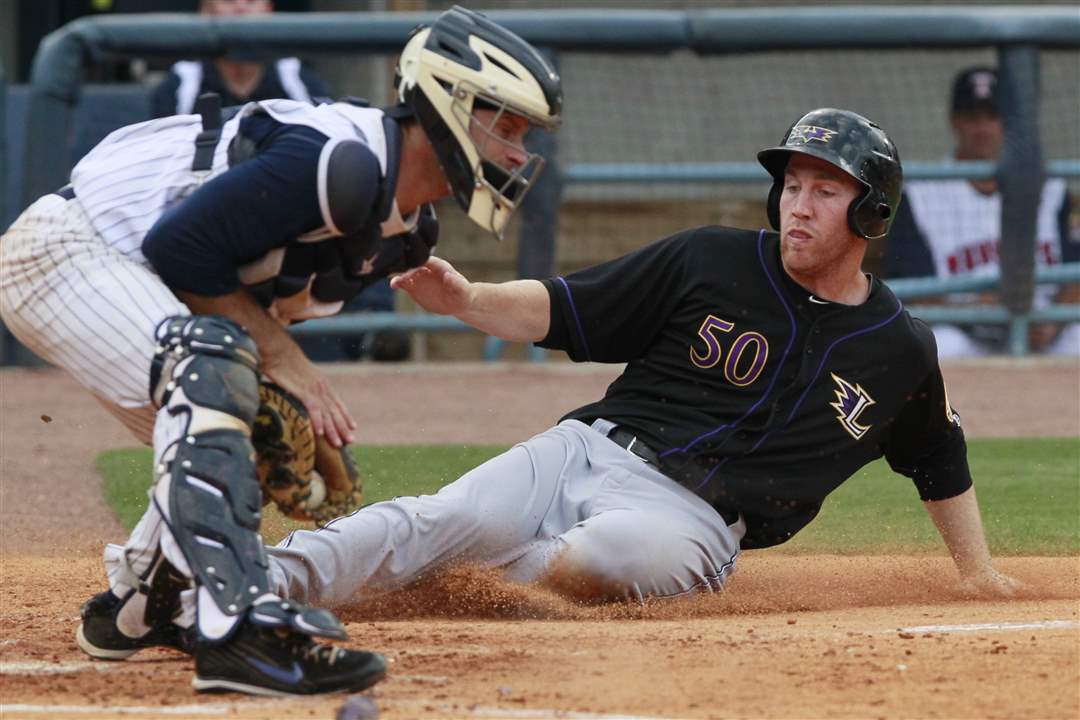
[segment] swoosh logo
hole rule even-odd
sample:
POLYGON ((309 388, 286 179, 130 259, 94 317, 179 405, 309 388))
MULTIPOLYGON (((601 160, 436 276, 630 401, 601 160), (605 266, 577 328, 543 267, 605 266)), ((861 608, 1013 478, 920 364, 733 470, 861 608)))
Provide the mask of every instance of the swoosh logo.
POLYGON ((367 259, 363 260, 359 274, 360 276, 371 274, 375 268, 375 263, 378 258, 379 254, 377 251, 374 255, 367 259))
POLYGON ((821 305, 827 305, 831 302, 818 299, 813 295, 809 295, 809 302, 821 305))
POLYGON ((303 677, 303 672, 298 662, 294 660, 290 671, 269 663, 262 661, 257 658, 245 658, 245 660, 257 670, 283 684, 298 684, 303 677))

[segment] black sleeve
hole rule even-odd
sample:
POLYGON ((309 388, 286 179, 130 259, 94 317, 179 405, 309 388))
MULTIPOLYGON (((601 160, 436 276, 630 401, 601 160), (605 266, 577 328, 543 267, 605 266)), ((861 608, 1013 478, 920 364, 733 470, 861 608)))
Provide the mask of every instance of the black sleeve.
POLYGON ((175 115, 177 111, 177 93, 180 83, 180 77, 174 72, 170 71, 167 75, 153 90, 151 96, 151 111, 153 119, 175 115))
POLYGON ((1080 233, 1074 237, 1071 230, 1071 199, 1066 189, 1061 207, 1058 212, 1057 220, 1061 241, 1061 251, 1062 263, 1080 262, 1080 233))
POLYGON ((306 87, 311 98, 317 103, 320 98, 332 98, 333 94, 326 84, 316 72, 302 62, 300 70, 300 78, 306 87))
POLYGON ((624 256, 572 274, 543 281, 551 299, 550 333, 536 345, 547 348, 565 350, 573 361, 624 362, 640 357, 663 327, 686 290, 687 243, 693 230, 654 243, 624 256))
MULTIPOLYGON (((261 257, 271 249, 284 246, 305 233, 323 227, 324 219, 320 207, 317 178, 320 154, 328 138, 313 129, 296 125, 281 125, 259 144, 257 154, 208 182, 185 200, 164 214, 150 230, 143 242, 143 253, 169 287, 205 296, 221 296, 239 288, 238 268, 261 257)), ((373 208, 377 199, 380 180, 377 163, 371 163, 375 170, 366 183, 358 181, 353 202, 373 208)), ((259 118, 263 125, 276 122, 267 118, 259 118)))
POLYGON ((888 235, 883 262, 884 276, 890 278, 934 276, 936 274, 932 257, 927 241, 917 226, 909 197, 904 195, 900 204, 897 216, 888 235))
POLYGON ((931 331, 917 319, 932 355, 932 368, 923 383, 910 398, 890 428, 883 449, 887 461, 893 470, 912 479, 923 502, 941 500, 957 496, 971 487, 972 482, 967 459, 966 443, 958 416, 950 405, 942 374, 936 360, 936 349, 931 331))

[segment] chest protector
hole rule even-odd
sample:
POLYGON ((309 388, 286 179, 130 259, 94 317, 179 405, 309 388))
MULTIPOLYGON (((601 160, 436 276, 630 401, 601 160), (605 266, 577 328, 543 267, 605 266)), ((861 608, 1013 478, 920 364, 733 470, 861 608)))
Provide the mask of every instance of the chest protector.
MULTIPOLYGON (((344 103, 316 107, 287 101, 270 101, 253 106, 248 112, 263 112, 282 122, 307 125, 331 137, 323 147, 318 168, 318 195, 325 225, 303 235, 239 269, 240 279, 261 305, 283 324, 335 314, 350 300, 380 279, 426 262, 437 239, 438 223, 431 204, 423 206, 412 217, 402 221, 394 200, 400 163, 401 131, 397 121, 403 113, 394 107, 385 111, 344 103), (372 153, 379 164, 380 181, 373 205, 355 201, 356 188, 371 171, 372 153)), ((238 164, 258 153, 255 144, 240 131, 229 146, 229 165, 238 164)))

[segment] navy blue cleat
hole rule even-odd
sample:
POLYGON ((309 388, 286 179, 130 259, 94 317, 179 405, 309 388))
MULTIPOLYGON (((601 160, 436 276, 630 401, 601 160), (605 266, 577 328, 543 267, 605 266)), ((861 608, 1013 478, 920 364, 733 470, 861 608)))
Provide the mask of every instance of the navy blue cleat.
POLYGON ((372 652, 349 650, 315 642, 310 635, 287 628, 266 628, 245 620, 229 640, 218 644, 200 643, 195 652, 196 676, 191 684, 199 692, 239 692, 258 695, 284 696, 363 691, 386 677, 386 664, 381 655, 372 652))

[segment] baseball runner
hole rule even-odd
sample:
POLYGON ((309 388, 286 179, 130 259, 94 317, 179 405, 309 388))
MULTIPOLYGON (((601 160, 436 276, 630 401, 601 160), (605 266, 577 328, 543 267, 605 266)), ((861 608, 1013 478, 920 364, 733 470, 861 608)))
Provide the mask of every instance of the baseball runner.
POLYGON ((269 552, 274 591, 291 598, 333 606, 397 588, 452 561, 502 567, 507 580, 545 583, 574 597, 639 599, 722 588, 742 548, 763 548, 787 541, 816 516, 826 496, 861 467, 884 455, 894 470, 911 478, 967 583, 984 591, 1009 594, 1017 583, 994 570, 985 542, 958 418, 949 404, 930 331, 910 316, 886 286, 860 269, 868 240, 885 236, 900 199, 902 172, 897 150, 880 128, 852 111, 819 108, 796 121, 779 145, 757 155, 774 179, 766 207, 775 232, 703 227, 678 233, 623 257, 564 277, 493 284, 471 283, 438 257, 392 280, 431 312, 451 314, 493 335, 566 351, 573 360, 628 363, 602 399, 570 412, 558 425, 510 449, 430 496, 401 498, 368 506, 315 532, 296 531, 269 552))
POLYGON ((452 193, 476 223, 499 235, 543 162, 521 146, 531 125, 554 128, 561 114, 559 77, 531 46, 481 15, 455 7, 409 38, 398 64, 398 105, 382 110, 343 102, 317 106, 285 99, 252 103, 225 117, 209 97, 194 113, 117 129, 76 165, 68 185, 29 206, 2 238, 0 311, 15 335, 43 358, 64 368, 155 451, 155 479, 150 507, 124 546, 109 545, 104 554, 110 588, 87 601, 76 636, 79 646, 94 658, 123 659, 145 647, 165 644, 194 654, 197 690, 232 690, 262 694, 303 694, 362 689, 384 677, 385 663, 379 655, 316 643, 314 637, 345 638, 344 628, 330 612, 285 600, 273 590, 259 531, 261 504, 271 497, 290 515, 325 520, 359 505, 359 486, 343 446, 351 440, 354 421, 335 392, 282 328, 290 322, 332 314, 371 282, 427 261, 438 228, 430 202, 452 193))

